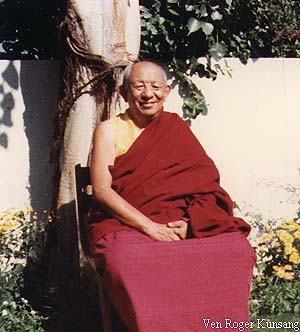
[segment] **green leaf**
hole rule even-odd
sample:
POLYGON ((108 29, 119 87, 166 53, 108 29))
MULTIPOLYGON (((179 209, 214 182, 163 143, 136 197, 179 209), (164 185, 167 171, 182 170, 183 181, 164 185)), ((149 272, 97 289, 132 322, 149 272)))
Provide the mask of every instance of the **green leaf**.
POLYGON ((200 15, 201 17, 205 17, 208 16, 206 7, 205 3, 202 3, 200 9, 200 15))
POLYGON ((164 24, 165 20, 165 18, 163 17, 159 17, 159 23, 160 25, 164 24))
POLYGON ((234 209, 238 209, 240 212, 241 210, 237 202, 235 201, 233 201, 233 207, 234 209))
POLYGON ((222 59, 225 55, 227 50, 225 45, 224 45, 220 43, 215 43, 210 47, 209 52, 212 57, 215 61, 218 61, 222 59))
POLYGON ((232 0, 225 0, 227 5, 230 6, 232 5, 232 0))
POLYGON ((179 13, 172 9, 168 9, 168 11, 172 14, 176 16, 179 16, 179 13))
POLYGON ((216 11, 212 12, 211 16, 212 20, 216 21, 217 20, 221 20, 223 16, 220 12, 216 11))
POLYGON ((194 6, 192 5, 185 5, 185 10, 188 11, 193 11, 194 10, 194 6))
POLYGON ((190 17, 188 21, 188 25, 187 25, 189 32, 190 35, 192 33, 195 32, 200 29, 201 25, 201 21, 198 20, 198 19, 191 17, 190 17))
POLYGON ((150 12, 146 12, 146 11, 142 13, 142 17, 145 19, 149 19, 153 16, 152 15, 150 12))
POLYGON ((152 26, 151 28, 151 32, 153 35, 157 35, 158 33, 158 32, 155 26, 152 26))
POLYGON ((178 3, 178 0, 167 0, 167 3, 178 3))
POLYGON ((202 31, 207 35, 209 35, 213 32, 214 28, 214 26, 210 23, 201 21, 200 23, 202 31))

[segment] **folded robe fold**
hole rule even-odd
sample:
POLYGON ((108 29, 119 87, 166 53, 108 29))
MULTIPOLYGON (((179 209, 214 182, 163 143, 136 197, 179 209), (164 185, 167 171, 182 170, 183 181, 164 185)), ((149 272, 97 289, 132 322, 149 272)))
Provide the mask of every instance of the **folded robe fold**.
MULTIPOLYGON (((176 114, 165 112, 161 112, 145 129, 135 141, 127 152, 117 158, 114 165, 109 168, 113 179, 112 187, 117 193, 152 220, 163 224, 187 217, 190 221, 193 236, 198 238, 210 236, 226 232, 241 230, 247 236, 251 228, 246 222, 239 218, 233 216, 233 203, 230 197, 219 184, 219 173, 213 162, 207 155, 202 146, 182 119, 176 114)), ((96 201, 90 212, 90 218, 89 231, 92 251, 96 242, 107 233, 133 229, 123 224, 102 210, 100 205, 96 201)))
POLYGON ((232 232, 204 238, 195 238, 179 241, 162 242, 154 241, 140 232, 119 231, 107 234, 96 243, 95 252, 98 258, 104 289, 125 327, 114 324, 119 320, 113 319, 113 332, 214 332, 218 323, 217 331, 237 331, 237 321, 242 331, 248 331, 245 325, 249 320, 248 300, 255 254, 245 237, 240 232, 232 232), (235 322, 230 324, 227 321, 235 322))

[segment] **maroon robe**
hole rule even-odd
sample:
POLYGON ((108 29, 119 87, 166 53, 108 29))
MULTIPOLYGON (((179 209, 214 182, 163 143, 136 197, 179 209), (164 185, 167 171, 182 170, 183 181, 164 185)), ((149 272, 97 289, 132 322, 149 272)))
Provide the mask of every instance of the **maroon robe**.
MULTIPOLYGON (((129 149, 127 153, 118 157, 110 169, 113 179, 112 187, 117 193, 152 220, 156 222, 165 224, 169 222, 185 218, 189 218, 193 236, 198 238, 210 236, 225 232, 240 230, 247 236, 250 230, 249 225, 239 218, 233 216, 233 203, 229 196, 219 185, 219 174, 213 162, 208 156, 185 122, 176 114, 165 112, 161 112, 146 128, 129 149)), ((100 206, 94 206, 90 219, 90 237, 92 246, 107 233, 123 230, 134 230, 102 211, 100 206)))

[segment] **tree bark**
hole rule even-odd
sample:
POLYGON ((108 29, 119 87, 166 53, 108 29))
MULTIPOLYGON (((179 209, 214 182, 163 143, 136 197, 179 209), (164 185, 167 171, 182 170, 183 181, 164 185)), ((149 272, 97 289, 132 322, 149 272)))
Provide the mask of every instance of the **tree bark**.
POLYGON ((82 267, 85 263, 85 258, 77 240, 77 232, 75 210, 74 166, 78 163, 86 166, 89 162, 93 132, 97 123, 118 110, 118 97, 114 91, 123 67, 128 63, 138 59, 140 40, 139 5, 138 0, 70 0, 68 6, 68 12, 65 20, 62 25, 68 47, 65 70, 63 80, 64 84, 61 98, 56 116, 57 128, 56 132, 54 157, 57 167, 58 181, 56 213, 56 222, 55 220, 57 242, 54 284, 64 288, 74 283, 74 273, 77 274, 78 258, 82 267))
MULTIPOLYGON (((72 27, 76 29, 70 33, 77 34, 82 45, 76 45, 70 40, 68 40, 72 51, 71 56, 77 56, 77 52, 78 46, 83 48, 93 54, 99 55, 102 59, 104 63, 113 72, 115 80, 118 80, 118 70, 113 71, 137 59, 138 55, 140 39, 139 12, 138 0, 71 0, 69 4, 69 15, 73 21, 78 20, 72 27)), ((117 107, 115 95, 113 93, 107 97, 111 98, 109 105, 110 109, 106 109, 100 106, 106 101, 107 96, 97 94, 87 93, 78 98, 69 113, 65 127, 63 144, 60 156, 60 168, 62 172, 61 177, 58 200, 58 208, 63 205, 71 202, 74 198, 74 193, 73 182, 70 177, 71 170, 75 163, 87 164, 91 145, 91 141, 93 130, 97 122, 101 119, 103 111, 115 113, 117 107)), ((70 71, 77 69, 77 78, 76 82, 68 82, 68 76, 66 79, 66 84, 77 83, 77 85, 69 89, 73 92, 78 88, 78 82, 85 85, 94 75, 93 71, 85 65, 80 65, 76 68, 69 68, 70 71)), ((105 81, 100 83, 105 84, 105 81)))

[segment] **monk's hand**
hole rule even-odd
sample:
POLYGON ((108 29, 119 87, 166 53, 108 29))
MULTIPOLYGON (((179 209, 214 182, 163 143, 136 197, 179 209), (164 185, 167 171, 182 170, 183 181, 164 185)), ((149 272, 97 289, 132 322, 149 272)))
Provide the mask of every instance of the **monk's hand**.
POLYGON ((177 234, 180 239, 184 239, 187 237, 188 223, 182 220, 180 220, 176 221, 170 222, 166 225, 170 228, 174 230, 175 234, 177 234))
POLYGON ((156 241, 174 241, 179 240, 181 239, 179 235, 178 234, 178 228, 176 227, 177 228, 168 227, 168 226, 164 224, 160 224, 153 222, 150 223, 144 231, 150 238, 156 241))

